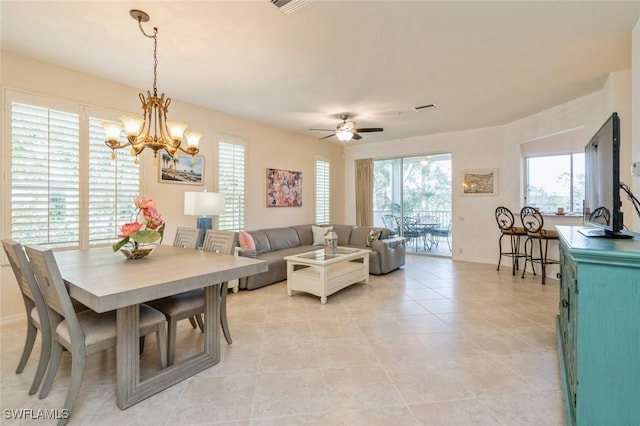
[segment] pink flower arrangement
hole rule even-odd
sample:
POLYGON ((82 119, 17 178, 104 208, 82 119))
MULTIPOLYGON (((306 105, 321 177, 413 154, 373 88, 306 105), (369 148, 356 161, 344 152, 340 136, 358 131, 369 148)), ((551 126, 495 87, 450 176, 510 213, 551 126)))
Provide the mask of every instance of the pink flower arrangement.
POLYGON ((118 236, 120 240, 112 246, 114 253, 127 244, 130 244, 134 249, 138 248, 139 244, 153 243, 159 239, 162 241, 165 225, 161 215, 157 210, 155 201, 139 196, 134 198, 135 209, 132 215, 133 221, 122 225, 118 236))

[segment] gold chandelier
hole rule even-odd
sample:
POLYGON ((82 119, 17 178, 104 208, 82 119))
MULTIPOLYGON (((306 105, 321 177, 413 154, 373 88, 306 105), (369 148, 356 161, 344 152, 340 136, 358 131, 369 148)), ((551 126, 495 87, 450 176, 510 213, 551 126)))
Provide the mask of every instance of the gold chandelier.
POLYGON ((139 163, 138 156, 146 147, 154 151, 154 162, 156 162, 158 151, 164 150, 172 157, 176 158, 179 150, 194 157, 199 151, 198 146, 202 134, 194 131, 185 131, 189 124, 176 121, 167 121, 168 108, 171 102, 171 98, 165 97, 164 93, 158 98, 157 91, 157 28, 153 27, 153 34, 147 34, 142 27, 142 22, 149 22, 149 15, 141 10, 130 10, 131 17, 137 21, 140 30, 144 36, 154 39, 154 69, 153 96, 148 90, 145 97, 143 93, 139 93, 139 97, 142 103, 143 117, 119 117, 122 123, 108 122, 102 123, 106 133, 105 144, 112 149, 111 159, 115 159, 115 150, 130 147, 132 156, 135 156, 135 164, 139 163), (124 127, 127 139, 126 143, 120 141, 120 133, 124 127), (182 147, 183 136, 186 140, 187 148, 182 147))

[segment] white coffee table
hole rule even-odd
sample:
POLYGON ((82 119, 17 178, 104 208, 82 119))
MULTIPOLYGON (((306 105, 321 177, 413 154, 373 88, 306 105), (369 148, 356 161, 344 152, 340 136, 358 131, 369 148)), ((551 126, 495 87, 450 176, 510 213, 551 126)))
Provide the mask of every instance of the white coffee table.
POLYGON ((324 249, 288 256, 284 258, 287 262, 287 290, 290 297, 294 291, 303 291, 320 297, 321 304, 325 304, 328 296, 350 285, 360 282, 368 283, 369 277, 369 249, 361 249, 338 247, 337 253, 332 255, 325 254, 324 249))

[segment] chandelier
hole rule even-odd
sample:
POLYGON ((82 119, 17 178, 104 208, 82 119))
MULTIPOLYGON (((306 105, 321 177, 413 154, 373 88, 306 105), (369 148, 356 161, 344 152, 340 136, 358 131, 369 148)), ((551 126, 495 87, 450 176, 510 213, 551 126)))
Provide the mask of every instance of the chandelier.
POLYGON ((194 131, 185 131, 189 124, 176 121, 167 121, 168 108, 171 102, 171 98, 165 97, 164 92, 159 98, 157 92, 157 35, 158 29, 154 26, 152 34, 147 34, 142 27, 142 22, 149 22, 149 15, 141 10, 130 10, 130 16, 138 22, 139 28, 143 35, 154 40, 154 69, 153 94, 147 90, 146 95, 139 93, 139 97, 142 103, 143 117, 120 117, 121 123, 109 122, 102 123, 106 134, 105 144, 112 149, 111 159, 115 159, 116 155, 115 150, 130 147, 131 156, 135 156, 135 164, 139 163, 138 156, 146 147, 154 151, 154 163, 157 162, 158 151, 164 150, 172 157, 177 158, 178 150, 192 156, 191 162, 194 162, 193 156, 199 152, 198 145, 202 134, 194 131), (126 135, 126 142, 120 142, 120 133, 124 127, 126 135), (186 139, 186 148, 182 147, 183 138, 186 139))

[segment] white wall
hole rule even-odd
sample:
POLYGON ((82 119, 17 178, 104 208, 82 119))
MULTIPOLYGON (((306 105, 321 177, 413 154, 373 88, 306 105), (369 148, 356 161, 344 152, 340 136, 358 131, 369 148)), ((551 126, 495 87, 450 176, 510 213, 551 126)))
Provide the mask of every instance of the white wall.
MULTIPOLYGON (((248 142, 247 157, 245 228, 249 229, 310 223, 314 222, 315 155, 327 157, 331 163, 331 220, 336 223, 344 223, 344 182, 343 149, 341 145, 294 133, 173 99, 168 116, 189 123, 191 127, 205 134, 200 142, 201 154, 205 159, 205 186, 158 183, 157 167, 153 165, 151 152, 141 154, 142 187, 141 194, 154 199, 167 224, 166 243, 171 243, 177 226, 195 226, 195 218, 183 215, 183 195, 185 191, 217 190, 217 134, 232 135, 248 142), (266 171, 267 167, 301 171, 303 179, 303 206, 298 208, 266 208, 266 171)), ((3 100, 6 88, 70 100, 84 104, 132 114, 140 114, 139 92, 151 88, 134 88, 2 51, 2 60, 0 72, 3 100)), ((0 318, 5 318, 24 311, 10 266, 4 264, 0 269, 0 318)), ((0 212, 1 210, 0 238, 8 238, 10 234, 9 195, 4 178, 1 183, 0 212)), ((7 136, 4 131, 0 162, 3 169, 9 165, 7 136)), ((4 112, 3 108, 0 126, 4 124, 4 112)))
MULTIPOLYGON (((362 158, 381 158, 450 152, 452 156, 453 190, 452 196, 453 216, 452 232, 453 248, 453 259, 487 263, 497 263, 499 233, 494 216, 495 207, 502 205, 507 206, 516 215, 524 204, 522 180, 523 164, 520 145, 572 129, 583 129, 574 133, 584 138, 583 146, 614 110, 621 114, 623 140, 630 141, 631 117, 630 80, 632 74, 628 71, 610 74, 602 90, 533 115, 502 126, 389 141, 372 144, 355 144, 347 147, 345 151, 346 198, 345 202, 347 222, 355 219, 355 182, 350 177, 354 175, 354 160, 362 158), (461 194, 461 176, 465 169, 499 168, 499 193, 494 196, 474 196, 461 194)), ((562 217, 548 217, 544 227, 552 227, 556 225, 582 225, 582 218, 562 217)), ((621 165, 623 170, 630 170, 631 143, 624 144, 621 165)), ((555 276, 556 269, 549 267, 548 276, 555 276)), ((629 181, 629 171, 621 179, 629 181)), ((552 247, 552 257, 557 251, 557 247, 552 247)), ((631 212, 625 212, 625 217, 630 217, 631 212)))

